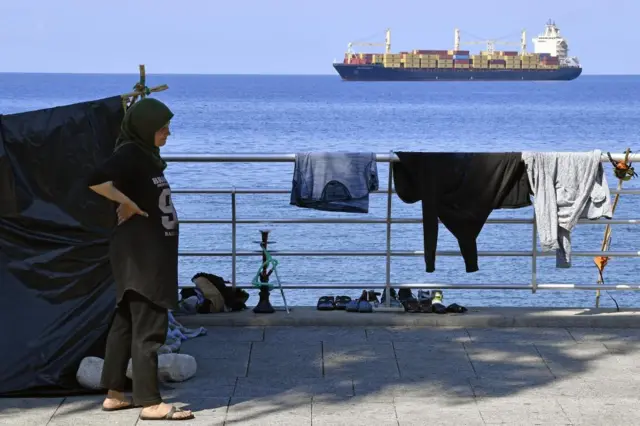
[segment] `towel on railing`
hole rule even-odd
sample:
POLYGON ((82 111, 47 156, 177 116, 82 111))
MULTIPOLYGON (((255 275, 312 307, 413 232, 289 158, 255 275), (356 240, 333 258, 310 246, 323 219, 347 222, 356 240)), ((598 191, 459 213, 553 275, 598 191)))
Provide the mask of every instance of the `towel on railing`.
POLYGON ((524 152, 523 156, 534 197, 534 206, 539 237, 542 251, 556 250, 556 267, 568 269, 571 265, 571 241, 570 234, 580 218, 596 219, 605 217, 611 219, 613 215, 609 187, 601 160, 601 150, 595 150, 590 152, 580 153, 556 152, 548 153, 524 152))
POLYGON ((379 186, 376 158, 375 153, 323 152, 296 153, 290 204, 295 206, 319 210, 358 213, 368 213, 369 205, 369 192, 378 190, 379 186))
POLYGON ((494 208, 503 207, 515 208, 530 205, 529 191, 521 181, 527 177, 520 153, 438 153, 416 152, 396 152, 400 161, 393 164, 394 184, 399 198, 406 203, 422 202, 422 207, 424 242, 424 257, 426 265, 426 272, 434 272, 438 231, 438 218, 458 241, 467 272, 474 272, 478 270, 478 260, 476 240, 487 219, 494 208))

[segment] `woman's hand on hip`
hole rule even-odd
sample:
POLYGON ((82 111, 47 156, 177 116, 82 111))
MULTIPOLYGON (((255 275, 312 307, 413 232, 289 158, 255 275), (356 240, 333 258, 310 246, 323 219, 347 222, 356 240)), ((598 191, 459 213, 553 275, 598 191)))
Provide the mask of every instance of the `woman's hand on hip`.
POLYGON ((122 224, 124 222, 129 219, 136 214, 140 215, 144 217, 148 217, 148 214, 140 209, 133 201, 129 200, 128 201, 119 205, 117 209, 118 225, 122 224))

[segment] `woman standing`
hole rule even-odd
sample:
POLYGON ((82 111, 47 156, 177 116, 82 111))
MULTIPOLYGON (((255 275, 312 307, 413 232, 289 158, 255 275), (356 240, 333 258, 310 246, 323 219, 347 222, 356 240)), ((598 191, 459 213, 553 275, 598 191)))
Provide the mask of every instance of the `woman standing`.
POLYGON ((194 417, 190 411, 183 411, 162 402, 158 384, 158 350, 165 342, 168 329, 168 309, 175 309, 178 295, 178 218, 171 199, 171 190, 163 174, 166 164, 160 155, 159 147, 164 146, 169 135, 169 122, 174 115, 168 107, 158 100, 146 98, 135 103, 128 109, 122 122, 121 133, 112 156, 90 176, 89 185, 94 192, 118 203, 118 224, 112 236, 110 246, 110 259, 117 289, 116 312, 108 336, 101 386, 109 390, 102 410, 111 411, 142 406, 140 418, 147 419, 187 420, 194 417), (133 403, 124 398, 128 360, 132 358, 133 380, 133 403))

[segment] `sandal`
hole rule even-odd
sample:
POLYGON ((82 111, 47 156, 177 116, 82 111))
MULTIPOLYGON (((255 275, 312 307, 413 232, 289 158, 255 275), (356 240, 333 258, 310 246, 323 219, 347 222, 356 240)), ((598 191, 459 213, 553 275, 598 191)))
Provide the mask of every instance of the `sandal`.
POLYGON ((317 309, 326 311, 329 310, 334 310, 335 308, 334 296, 323 296, 321 297, 320 297, 317 303, 317 309))
POLYGON ((335 300, 335 309, 338 310, 346 310, 347 305, 353 300, 348 296, 337 296, 335 300))
POLYGON ((420 313, 421 311, 420 305, 418 301, 414 299, 411 299, 401 302, 404 307, 406 312, 413 313, 420 313))
POLYGON ((468 311, 468 310, 466 307, 453 303, 446 308, 446 311, 452 313, 464 313, 468 311))
POLYGON ((153 417, 146 417, 142 415, 141 414, 139 418, 142 420, 169 420, 173 421, 190 420, 195 418, 195 417, 192 412, 191 415, 186 417, 173 417, 175 413, 184 411, 180 409, 179 409, 174 406, 172 406, 171 410, 164 416, 159 418, 153 417))

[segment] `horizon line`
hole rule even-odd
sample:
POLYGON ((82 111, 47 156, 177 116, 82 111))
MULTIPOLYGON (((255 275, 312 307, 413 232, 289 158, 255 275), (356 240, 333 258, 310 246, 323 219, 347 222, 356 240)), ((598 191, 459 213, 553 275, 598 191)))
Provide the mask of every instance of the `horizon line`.
MULTIPOLYGON (((146 76, 154 75, 159 76, 235 76, 260 77, 264 76, 275 77, 307 77, 332 76, 339 77, 339 75, 332 73, 302 73, 298 74, 286 73, 281 74, 277 73, 185 73, 183 72, 179 73, 173 72, 151 73, 147 72, 146 76)), ((17 71, 0 71, 0 75, 88 75, 93 75, 98 76, 102 75, 125 76, 139 76, 139 73, 129 72, 65 72, 29 71, 25 72, 17 71)), ((639 76, 640 74, 615 74, 607 73, 603 74, 589 73, 583 73, 582 76, 633 76, 639 76)))

